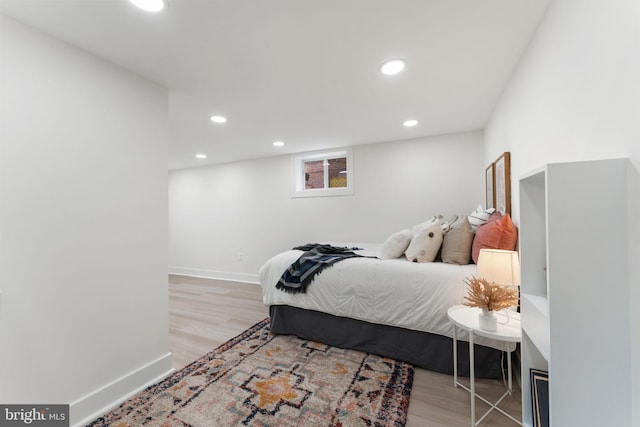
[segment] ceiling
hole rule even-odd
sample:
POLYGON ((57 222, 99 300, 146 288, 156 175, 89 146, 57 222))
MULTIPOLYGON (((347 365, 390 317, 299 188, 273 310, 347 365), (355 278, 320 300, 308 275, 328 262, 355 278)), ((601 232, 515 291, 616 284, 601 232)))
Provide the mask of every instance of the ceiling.
POLYGON ((2 13, 110 61, 169 89, 169 169, 174 169, 327 148, 406 139, 483 129, 506 83, 537 26, 549 0, 170 0, 166 10, 154 15, 135 8, 126 0, 1 0, 2 13), (392 57, 406 60, 406 69, 395 77, 384 76, 378 71, 381 64, 392 57), (228 117, 226 124, 214 124, 208 119, 213 113, 228 117), (401 124, 408 118, 419 119, 419 125, 408 129, 401 124), (274 140, 283 140, 286 146, 278 148, 271 145, 274 140), (207 159, 195 159, 195 153, 206 153, 207 159))

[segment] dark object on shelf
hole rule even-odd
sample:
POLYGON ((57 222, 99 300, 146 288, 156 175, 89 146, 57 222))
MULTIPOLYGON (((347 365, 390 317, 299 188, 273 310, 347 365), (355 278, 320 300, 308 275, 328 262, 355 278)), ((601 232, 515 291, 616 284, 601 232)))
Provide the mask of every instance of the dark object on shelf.
POLYGON ((530 375, 531 379, 531 391, 533 415, 533 427, 549 427, 549 376, 547 371, 531 369, 530 375))

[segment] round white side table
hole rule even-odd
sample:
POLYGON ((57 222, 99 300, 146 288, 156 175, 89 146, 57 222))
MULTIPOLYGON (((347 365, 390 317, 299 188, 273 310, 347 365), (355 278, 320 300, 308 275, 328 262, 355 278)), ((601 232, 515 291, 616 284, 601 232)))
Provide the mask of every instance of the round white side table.
POLYGON ((469 307, 462 305, 457 305, 448 309, 448 317, 454 326, 453 346, 454 368, 454 387, 459 386, 470 392, 471 400, 471 426, 474 427, 482 421, 491 411, 496 410, 522 426, 521 422, 497 406, 503 399, 512 392, 512 377, 511 352, 509 351, 507 356, 508 372, 508 390, 494 403, 490 402, 481 396, 475 393, 474 341, 474 335, 507 342, 521 342, 521 330, 520 313, 513 311, 509 311, 508 315, 497 311, 498 321, 497 331, 487 331, 480 328, 479 323, 479 314, 482 309, 469 307), (459 382, 457 372, 457 342, 458 328, 467 331, 469 336, 470 388, 459 382), (486 413, 476 422, 475 417, 475 401, 476 397, 491 406, 486 413))

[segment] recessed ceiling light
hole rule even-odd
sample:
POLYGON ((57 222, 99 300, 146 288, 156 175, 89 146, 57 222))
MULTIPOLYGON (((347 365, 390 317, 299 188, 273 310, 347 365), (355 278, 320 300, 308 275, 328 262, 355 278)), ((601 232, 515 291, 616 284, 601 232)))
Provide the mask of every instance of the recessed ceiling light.
POLYGON ((133 4, 139 8, 146 11, 151 12, 158 12, 162 11, 165 7, 165 0, 128 0, 133 4))
POLYGON ((215 115, 214 115, 210 117, 210 120, 215 123, 225 123, 227 122, 227 118, 223 116, 215 115))
POLYGON ((199 153, 201 154, 196 154, 195 157, 199 159, 206 159, 207 157, 207 155, 205 154, 199 153))
POLYGON ((412 119, 411 120, 407 120, 402 124, 406 127, 411 127, 416 126, 419 122, 418 120, 412 119))
POLYGON ((285 145, 283 141, 274 141, 273 144, 273 146, 277 147, 281 147, 285 145))
POLYGON ((394 59, 385 62, 381 65, 380 70, 383 74, 388 75, 394 75, 400 73, 405 67, 405 61, 398 59, 394 59))

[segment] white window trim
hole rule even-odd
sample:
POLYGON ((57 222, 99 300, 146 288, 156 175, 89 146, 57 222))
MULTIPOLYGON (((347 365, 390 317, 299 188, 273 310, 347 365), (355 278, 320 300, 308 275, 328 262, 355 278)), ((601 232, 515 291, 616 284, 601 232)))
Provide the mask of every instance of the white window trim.
MULTIPOLYGON (((354 176, 353 171, 353 156, 351 147, 317 151, 296 154, 292 155, 292 193, 291 197, 297 198, 302 197, 315 197, 336 196, 353 195, 354 192, 353 187, 354 176), (335 188, 313 189, 305 189, 304 168, 304 163, 308 161, 319 160, 331 158, 338 158, 341 157, 346 157, 347 169, 347 187, 335 188)), ((325 181, 329 178, 325 172, 325 181)))

